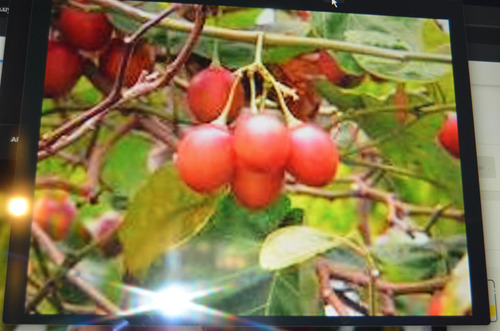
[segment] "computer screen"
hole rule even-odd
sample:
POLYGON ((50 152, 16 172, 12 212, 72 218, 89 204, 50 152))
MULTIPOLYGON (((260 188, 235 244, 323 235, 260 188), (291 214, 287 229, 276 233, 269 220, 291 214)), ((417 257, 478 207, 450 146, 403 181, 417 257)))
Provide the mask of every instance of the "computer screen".
POLYGON ((23 166, 16 168, 16 178, 32 198, 30 216, 13 221, 4 320, 10 323, 84 323, 196 325, 324 325, 483 324, 489 321, 477 169, 461 1, 447 0, 403 4, 399 1, 333 1, 304 4, 275 1, 261 5, 246 1, 236 4, 229 2, 172 3, 105 0, 81 1, 43 1, 33 2, 21 120, 23 166))

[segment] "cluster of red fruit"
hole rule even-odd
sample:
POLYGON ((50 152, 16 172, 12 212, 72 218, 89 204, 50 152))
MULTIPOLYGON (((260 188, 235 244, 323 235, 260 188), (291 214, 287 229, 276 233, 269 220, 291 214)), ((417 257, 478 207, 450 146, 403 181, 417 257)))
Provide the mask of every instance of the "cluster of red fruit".
MULTIPOLYGON (((303 123, 288 128, 280 118, 268 112, 264 112, 256 115, 243 114, 238 117, 234 125, 228 127, 213 123, 204 123, 190 129, 183 137, 178 146, 176 163, 181 179, 192 189, 201 193, 212 193, 228 184, 238 201, 244 206, 251 209, 264 208, 273 202, 279 195, 283 186, 285 172, 291 174, 298 182, 313 186, 323 186, 332 180, 335 175, 339 160, 339 155, 335 144, 325 130, 313 124, 303 123)), ((230 71, 219 67, 210 67, 203 70, 193 77, 188 90, 188 102, 194 117, 202 122, 211 121, 220 115, 228 99, 235 78, 230 71)), ((235 118, 244 102, 243 88, 237 87, 234 93, 230 114, 235 118)))
MULTIPOLYGON (((44 89, 44 96, 49 97, 60 97, 70 92, 82 74, 84 57, 99 64, 99 73, 107 80, 112 83, 114 80, 125 51, 124 43, 119 37, 112 38, 114 29, 105 13, 88 11, 67 6, 61 8, 56 25, 60 35, 60 40, 53 39, 49 40, 47 54, 44 89)), ((127 86, 132 86, 137 80, 143 70, 151 71, 155 60, 151 47, 144 43, 140 43, 135 49, 129 63, 124 83, 127 86)))

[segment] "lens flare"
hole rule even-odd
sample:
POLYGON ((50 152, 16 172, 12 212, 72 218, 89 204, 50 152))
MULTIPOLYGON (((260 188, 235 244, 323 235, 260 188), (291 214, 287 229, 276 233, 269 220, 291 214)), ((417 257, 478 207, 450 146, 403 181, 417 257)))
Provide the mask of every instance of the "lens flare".
POLYGON ((28 201, 26 198, 22 197, 13 197, 8 203, 8 212, 12 215, 16 217, 20 217, 25 215, 28 211, 28 205, 29 207, 28 201))

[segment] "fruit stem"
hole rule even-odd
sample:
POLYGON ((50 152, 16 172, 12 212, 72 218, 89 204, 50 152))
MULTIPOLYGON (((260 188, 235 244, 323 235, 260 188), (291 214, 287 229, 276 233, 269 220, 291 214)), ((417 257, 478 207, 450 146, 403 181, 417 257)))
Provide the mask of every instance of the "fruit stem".
MULTIPOLYGON (((219 42, 218 38, 213 38, 213 44, 212 61, 211 66, 215 67, 219 67, 221 66, 220 62, 219 51, 219 42)), ((221 15, 220 5, 217 8, 216 18, 215 16, 215 23, 217 27, 219 24, 219 19, 221 15)))
POLYGON ((221 65, 219 54, 219 43, 218 39, 214 39, 213 44, 212 61, 210 65, 212 67, 220 67, 221 65))
MULTIPOLYGON (((289 109, 286 104, 286 102, 283 94, 283 90, 284 86, 275 80, 273 76, 266 70, 266 77, 263 77, 271 83, 276 92, 279 104, 284 114, 285 120, 289 128, 292 128, 299 125, 303 123, 303 122, 294 117, 294 116, 289 109)), ((296 96, 294 92, 292 95, 296 96)))
POLYGON ((265 107, 266 107, 267 91, 267 87, 265 82, 262 84, 264 85, 262 91, 260 103, 259 108, 259 112, 262 112, 265 107))
POLYGON ((229 113, 230 112, 234 97, 235 92, 238 85, 239 84, 242 77, 242 70, 240 69, 234 72, 235 78, 231 87, 230 93, 227 101, 222 112, 218 118, 211 122, 213 124, 223 125, 225 126, 227 122, 227 118, 229 113))
POLYGON ((262 64, 262 52, 264 40, 264 32, 259 32, 257 35, 257 40, 256 44, 255 57, 254 63, 262 64))
POLYGON ((257 114, 258 110, 256 104, 256 95, 255 76, 255 71, 252 69, 247 71, 247 75, 249 79, 250 89, 250 107, 251 111, 253 114, 257 114))

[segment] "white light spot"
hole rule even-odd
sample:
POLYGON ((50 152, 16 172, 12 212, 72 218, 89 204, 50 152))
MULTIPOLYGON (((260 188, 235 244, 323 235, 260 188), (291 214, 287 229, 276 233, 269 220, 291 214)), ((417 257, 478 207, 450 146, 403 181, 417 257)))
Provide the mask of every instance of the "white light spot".
POLYGON ((155 296, 153 305, 155 309, 159 310, 164 314, 172 317, 176 316, 180 316, 188 312, 195 305, 192 301, 194 298, 193 294, 185 288, 179 285, 172 285, 161 291, 155 296))
POLYGON ((26 198, 22 197, 13 197, 8 203, 8 210, 10 214, 16 217, 19 217, 25 215, 28 211, 28 201, 26 198))

